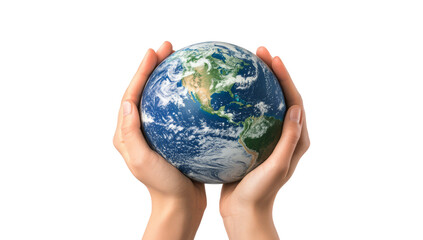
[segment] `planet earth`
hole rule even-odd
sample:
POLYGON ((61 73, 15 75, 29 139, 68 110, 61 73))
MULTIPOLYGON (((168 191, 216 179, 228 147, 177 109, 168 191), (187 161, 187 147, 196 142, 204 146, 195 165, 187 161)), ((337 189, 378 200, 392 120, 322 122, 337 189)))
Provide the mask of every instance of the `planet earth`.
POLYGON ((194 180, 205 183, 225 183, 238 181, 268 158, 275 147, 281 135, 283 121, 286 111, 284 96, 279 82, 269 67, 253 53, 236 45, 222 42, 205 42, 188 46, 173 53, 158 65, 150 76, 143 90, 140 106, 141 129, 150 147, 185 175, 194 180))

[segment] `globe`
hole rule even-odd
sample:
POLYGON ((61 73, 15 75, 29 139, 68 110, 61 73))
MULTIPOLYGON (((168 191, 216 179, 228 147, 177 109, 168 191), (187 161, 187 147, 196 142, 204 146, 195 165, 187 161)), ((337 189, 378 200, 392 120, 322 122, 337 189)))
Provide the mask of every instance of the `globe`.
POLYGON ((238 46, 222 42, 205 42, 188 46, 173 53, 158 65, 150 76, 143 90, 140 106, 141 129, 149 145, 171 164, 191 179, 205 183, 225 183, 238 181, 268 158, 275 147, 281 135, 283 119, 286 112, 285 100, 279 82, 267 65, 254 54, 238 46))

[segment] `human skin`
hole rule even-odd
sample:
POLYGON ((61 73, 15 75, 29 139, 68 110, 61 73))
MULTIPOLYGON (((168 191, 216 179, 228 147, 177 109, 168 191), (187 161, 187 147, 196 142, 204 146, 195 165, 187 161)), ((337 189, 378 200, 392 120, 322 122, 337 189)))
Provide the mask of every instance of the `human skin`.
POLYGON ((149 147, 140 129, 140 116, 138 110, 141 94, 145 84, 149 76, 156 66, 164 59, 173 52, 172 45, 168 42, 164 42, 162 46, 156 52, 151 49, 148 50, 129 86, 124 94, 119 111, 117 127, 114 135, 113 142, 116 149, 120 152, 132 174, 147 187, 151 197, 152 203, 152 209, 149 221, 142 239, 193 239, 201 221, 206 205, 206 197, 204 184, 189 179, 149 147))
POLYGON ((265 47, 259 47, 256 53, 272 70, 278 79, 284 93, 288 110, 285 117, 282 134, 280 139, 271 155, 259 166, 248 174, 240 181, 232 183, 223 184, 221 191, 220 206, 220 213, 223 219, 226 230, 230 240, 255 240, 280 239, 273 222, 272 211, 274 202, 278 191, 291 177, 300 159, 310 146, 310 142, 306 124, 306 118, 302 99, 283 63, 279 57, 272 57, 265 47))
MULTIPOLYGON (((143 239, 194 239, 207 204, 204 184, 189 179, 149 147, 140 129, 140 119, 138 109, 142 91, 149 76, 157 65, 173 52, 172 45, 166 42, 156 51, 149 49, 146 54, 122 99, 118 117, 118 122, 113 141, 115 147, 120 152, 132 174, 148 188, 152 202, 152 209, 150 218, 144 233, 143 239)), ((265 162, 251 172, 242 181, 223 185, 220 202, 220 212, 223 218, 226 230, 230 239, 279 239, 273 223, 272 214, 273 203, 277 192, 291 176, 299 160, 309 146, 309 142, 302 100, 280 58, 273 58, 263 46, 257 50, 257 55, 272 68, 279 80, 284 92, 288 109, 284 123, 282 135, 274 151, 265 162)))

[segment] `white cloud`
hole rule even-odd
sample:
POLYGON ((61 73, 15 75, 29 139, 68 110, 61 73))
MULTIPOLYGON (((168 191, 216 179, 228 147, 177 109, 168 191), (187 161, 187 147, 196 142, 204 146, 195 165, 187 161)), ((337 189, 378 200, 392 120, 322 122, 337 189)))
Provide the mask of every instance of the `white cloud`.
POLYGON ((267 110, 268 112, 269 106, 267 105, 262 101, 258 103, 254 106, 257 108, 258 108, 261 114, 261 116, 263 116, 265 112, 266 114, 267 110))

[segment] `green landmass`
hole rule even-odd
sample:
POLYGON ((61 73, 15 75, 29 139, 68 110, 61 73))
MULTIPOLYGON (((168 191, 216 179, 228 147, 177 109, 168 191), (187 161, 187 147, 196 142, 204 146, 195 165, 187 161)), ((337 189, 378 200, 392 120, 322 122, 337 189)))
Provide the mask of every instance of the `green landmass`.
MULTIPOLYGON (((192 100, 199 102, 202 110, 226 119, 232 123, 238 125, 242 123, 244 127, 238 140, 243 146, 247 152, 253 156, 249 170, 260 164, 269 157, 277 143, 281 135, 282 121, 270 116, 250 117, 241 122, 234 122, 232 119, 232 114, 225 112, 225 105, 215 111, 211 105, 211 96, 215 93, 228 92, 233 99, 234 95, 231 90, 235 82, 234 80, 242 68, 248 64, 241 60, 224 53, 220 52, 224 57, 226 61, 209 56, 203 56, 204 52, 194 51, 186 51, 182 57, 186 59, 183 62, 183 75, 182 84, 189 92, 192 100), (199 61, 205 61, 201 58, 207 59, 203 64, 198 64, 199 61)), ((250 104, 245 104, 235 100, 229 103, 237 104, 244 108, 253 106, 250 104)))
MULTIPOLYGON (((185 52, 184 58, 187 60, 183 62, 183 72, 184 76, 182 80, 182 85, 188 90, 193 101, 197 100, 201 104, 201 109, 212 114, 214 114, 227 119, 232 123, 239 124, 232 121, 232 114, 224 112, 224 107, 217 110, 214 110, 211 105, 211 97, 214 93, 227 92, 234 99, 234 95, 231 90, 235 82, 234 80, 238 74, 238 73, 247 63, 240 59, 236 58, 224 53, 220 53, 225 57, 225 61, 215 58, 210 55, 208 56, 203 56, 204 53, 196 51, 185 52), (203 57, 206 61, 201 65, 197 64, 203 57)), ((237 104, 243 106, 244 104, 234 101, 237 104)))
POLYGON ((250 117, 245 120, 243 124, 244 128, 240 135, 240 141, 243 145, 243 146, 248 148, 248 152, 254 151, 258 156, 249 168, 254 167, 260 164, 269 157, 277 143, 281 135, 282 121, 276 118, 269 116, 263 116, 257 117, 250 117))

